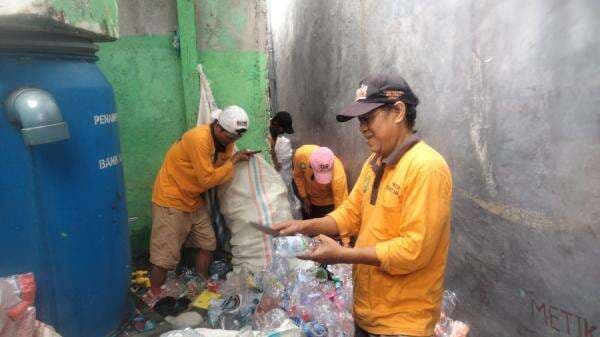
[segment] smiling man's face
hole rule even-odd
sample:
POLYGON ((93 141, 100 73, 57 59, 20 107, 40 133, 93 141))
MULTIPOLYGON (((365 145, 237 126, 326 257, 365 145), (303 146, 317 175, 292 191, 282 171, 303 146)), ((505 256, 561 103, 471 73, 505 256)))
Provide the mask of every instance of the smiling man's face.
POLYGON ((401 117, 401 110, 397 108, 386 106, 382 106, 366 114, 359 117, 359 128, 371 151, 383 157, 392 152, 396 145, 401 134, 398 123, 402 123, 403 117, 403 112, 401 117))

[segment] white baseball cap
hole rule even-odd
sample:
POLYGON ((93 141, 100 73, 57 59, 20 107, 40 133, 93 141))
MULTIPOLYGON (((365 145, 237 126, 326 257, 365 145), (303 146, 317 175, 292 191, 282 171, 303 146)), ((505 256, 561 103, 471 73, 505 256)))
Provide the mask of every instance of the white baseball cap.
POLYGON ((249 120, 247 114, 244 109, 238 106, 233 105, 224 108, 222 112, 217 116, 217 120, 223 129, 231 133, 240 134, 249 129, 249 120))
POLYGON ((217 121, 220 114, 221 114, 222 110, 220 109, 216 109, 212 111, 210 115, 211 119, 211 122, 217 121))

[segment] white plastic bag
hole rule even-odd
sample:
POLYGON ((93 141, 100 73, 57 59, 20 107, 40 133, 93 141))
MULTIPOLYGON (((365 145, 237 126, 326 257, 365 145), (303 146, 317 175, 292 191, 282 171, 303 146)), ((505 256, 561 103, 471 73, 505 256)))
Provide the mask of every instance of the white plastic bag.
POLYGON ((219 200, 220 210, 225 219, 226 225, 231 230, 231 240, 232 263, 235 272, 245 267, 252 271, 258 271, 263 270, 265 266, 270 264, 272 259, 272 236, 267 235, 251 226, 252 222, 265 226, 270 227, 279 222, 292 219, 290 206, 287 195, 287 188, 278 172, 259 155, 256 155, 248 162, 243 162, 236 165, 233 178, 229 183, 219 186, 217 191, 219 200))
POLYGON ((200 100, 198 110, 197 125, 201 125, 211 123, 211 113, 218 108, 215 102, 209 80, 204 73, 202 65, 198 63, 197 68, 200 79, 200 100))

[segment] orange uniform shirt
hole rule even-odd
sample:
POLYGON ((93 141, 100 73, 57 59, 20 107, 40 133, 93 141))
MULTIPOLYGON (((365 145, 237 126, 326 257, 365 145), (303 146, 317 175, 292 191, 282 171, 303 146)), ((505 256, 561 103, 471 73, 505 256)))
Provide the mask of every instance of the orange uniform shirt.
POLYGON ((230 180, 233 176, 233 164, 230 160, 234 147, 233 143, 228 145, 224 152, 219 152, 216 157, 216 149, 211 130, 211 126, 207 124, 196 127, 186 132, 179 141, 172 145, 167 154, 156 178, 153 190, 152 201, 159 206, 175 208, 187 212, 192 212, 198 209, 202 203, 201 194, 207 190, 230 180))
POLYGON ((449 245, 452 181, 449 167, 442 156, 423 142, 413 139, 397 149, 381 163, 372 156, 364 165, 360 175, 348 199, 338 208, 330 214, 334 219, 342 236, 358 236, 355 247, 375 247, 377 256, 381 263, 380 267, 364 265, 355 265, 353 270, 354 290, 354 311, 357 324, 366 331, 373 334, 394 335, 429 336, 433 334, 435 322, 439 319, 446 262, 449 245), (378 185, 373 183, 377 180, 381 181, 378 185))
POLYGON ((333 178, 331 183, 327 185, 318 184, 314 179, 313 172, 309 162, 310 154, 320 146, 315 145, 303 145, 296 150, 293 159, 293 178, 298 190, 300 196, 304 198, 308 197, 312 204, 319 206, 323 206, 332 205, 336 208, 341 205, 348 196, 347 177, 342 162, 336 157, 334 158, 333 171, 333 178))

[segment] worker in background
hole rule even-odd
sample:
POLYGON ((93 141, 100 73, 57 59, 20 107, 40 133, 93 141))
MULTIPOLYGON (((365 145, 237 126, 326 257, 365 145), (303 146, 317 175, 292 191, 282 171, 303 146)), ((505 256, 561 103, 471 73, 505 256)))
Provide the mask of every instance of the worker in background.
POLYGON ((202 193, 232 179, 234 166, 237 162, 249 160, 254 152, 250 151, 239 151, 234 154, 234 142, 241 138, 248 129, 249 123, 247 113, 239 106, 230 106, 213 116, 212 123, 196 127, 184 133, 181 139, 170 148, 159 171, 155 181, 152 197, 153 207, 152 211, 153 221, 150 245, 150 261, 153 265, 150 278, 151 286, 149 294, 151 298, 159 298, 161 294, 161 287, 165 282, 167 271, 175 269, 180 261, 180 251, 183 245, 198 249, 196 257, 196 271, 206 277, 212 258, 212 253, 216 248, 216 239, 209 215, 201 197, 202 193))
POLYGON ((374 336, 433 336, 435 322, 439 320, 447 255, 449 246, 452 182, 450 170, 444 158, 413 132, 418 99, 404 79, 396 74, 380 74, 362 80, 356 96, 356 102, 337 115, 338 121, 343 122, 358 116, 360 131, 372 153, 363 166, 359 177, 350 195, 342 205, 325 217, 301 221, 288 221, 273 226, 283 235, 302 233, 308 235, 319 235, 320 246, 304 258, 327 264, 344 263, 354 264, 354 312, 357 337, 374 336), (358 236, 354 248, 342 247, 328 236, 339 235, 358 236))
POLYGON ((342 163, 329 148, 315 145, 303 145, 296 150, 293 159, 293 177, 297 190, 298 195, 301 201, 303 210, 303 218, 308 219, 322 217, 341 205, 348 196, 347 179, 345 171, 342 163))
POLYGON ((291 142, 284 134, 294 134, 292 117, 287 111, 280 111, 274 115, 270 122, 269 135, 270 152, 274 168, 279 172, 288 190, 288 199, 293 210, 296 204, 299 203, 293 192, 292 183, 292 162, 293 152, 291 142))

